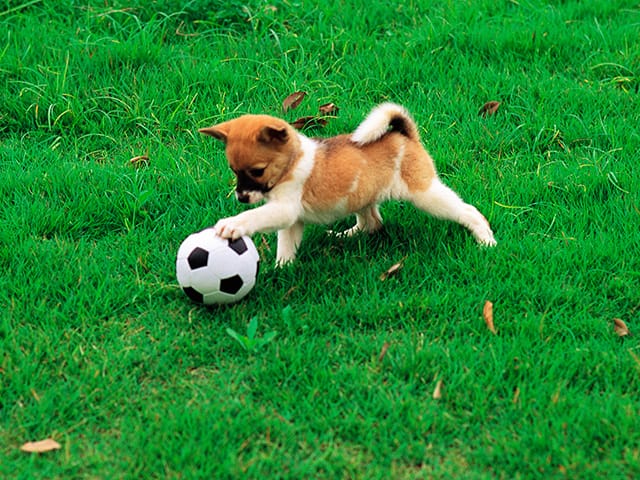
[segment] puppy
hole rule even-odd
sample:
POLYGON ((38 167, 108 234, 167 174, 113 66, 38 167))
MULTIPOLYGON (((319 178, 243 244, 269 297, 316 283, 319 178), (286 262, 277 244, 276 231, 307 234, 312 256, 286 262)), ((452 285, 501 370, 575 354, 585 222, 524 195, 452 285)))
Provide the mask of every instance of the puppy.
POLYGON ((311 139, 296 130, 283 120, 265 115, 246 115, 199 131, 225 143, 228 162, 237 177, 236 196, 240 202, 251 204, 266 200, 262 206, 219 220, 213 228, 220 237, 234 239, 259 232, 278 231, 277 264, 281 265, 294 260, 306 223, 329 223, 355 213, 356 225, 340 234, 350 236, 359 232, 373 232, 381 227, 382 221, 378 207, 381 202, 392 199, 408 201, 420 209, 438 218, 454 221, 469 229, 479 244, 490 246, 496 245, 493 233, 485 217, 473 206, 463 202, 455 192, 443 184, 438 177, 432 159, 421 143, 416 123, 403 107, 392 103, 385 103, 375 107, 352 134, 323 139, 311 139))

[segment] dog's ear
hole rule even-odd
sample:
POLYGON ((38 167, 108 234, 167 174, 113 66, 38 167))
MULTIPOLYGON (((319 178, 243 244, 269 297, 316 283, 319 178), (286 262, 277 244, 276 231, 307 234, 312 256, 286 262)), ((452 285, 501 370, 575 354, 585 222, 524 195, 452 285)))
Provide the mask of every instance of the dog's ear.
POLYGON ((287 142, 289 135, 286 127, 266 126, 260 130, 258 136, 258 140, 263 143, 269 144, 274 143, 283 144, 287 142))
POLYGON ((220 124, 205 128, 199 129, 200 133, 211 136, 223 142, 227 143, 228 132, 229 128, 226 122, 220 124))

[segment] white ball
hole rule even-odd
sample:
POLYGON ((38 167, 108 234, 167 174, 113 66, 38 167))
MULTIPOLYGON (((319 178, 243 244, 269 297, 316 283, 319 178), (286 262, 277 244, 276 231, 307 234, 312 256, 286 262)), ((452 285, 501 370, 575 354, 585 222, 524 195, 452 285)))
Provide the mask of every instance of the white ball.
POLYGON ((188 297, 197 302, 208 305, 233 303, 239 301, 249 293, 255 284, 259 268, 259 255, 255 246, 251 239, 245 236, 233 241, 221 238, 215 234, 213 228, 209 228, 191 235, 184 240, 178 251, 176 265, 176 272, 178 282, 188 297))

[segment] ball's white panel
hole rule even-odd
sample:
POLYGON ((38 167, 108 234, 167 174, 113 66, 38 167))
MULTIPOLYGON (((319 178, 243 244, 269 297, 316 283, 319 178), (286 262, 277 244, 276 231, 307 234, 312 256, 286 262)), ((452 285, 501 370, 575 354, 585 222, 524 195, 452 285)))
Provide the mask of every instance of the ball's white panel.
POLYGON ((242 298, 237 295, 227 295, 223 293, 218 291, 218 292, 211 293, 204 296, 204 304, 208 305, 219 304, 226 304, 233 303, 238 301, 242 298))
POLYGON ((205 295, 219 290, 219 286, 220 280, 215 271, 207 267, 191 271, 190 280, 190 286, 194 288, 199 292, 205 295))
POLYGON ((246 259, 251 260, 242 255, 238 255, 226 245, 217 247, 211 254, 209 261, 210 268, 214 269, 220 278, 224 278, 231 277, 237 274, 243 276, 244 272, 246 269, 246 259))
POLYGON ((176 263, 176 274, 178 282, 182 287, 186 287, 191 285, 191 270, 185 257, 178 257, 176 263))

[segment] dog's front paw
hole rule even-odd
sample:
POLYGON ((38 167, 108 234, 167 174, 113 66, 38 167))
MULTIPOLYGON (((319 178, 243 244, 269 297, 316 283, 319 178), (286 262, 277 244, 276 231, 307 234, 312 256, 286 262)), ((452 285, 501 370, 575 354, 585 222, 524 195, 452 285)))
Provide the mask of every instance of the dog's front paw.
POLYGON ((485 219, 485 224, 477 227, 473 230, 473 234, 476 240, 480 245, 488 247, 493 247, 497 245, 493 232, 490 227, 489 223, 485 219))
POLYGON ((476 237, 478 243, 483 246, 489 247, 493 247, 497 245, 497 241, 495 239, 490 229, 487 233, 482 236, 480 236, 476 237))
POLYGON ((219 220, 213 227, 216 234, 222 238, 226 238, 228 239, 235 240, 243 236, 249 234, 248 229, 240 220, 235 217, 230 217, 219 220))

